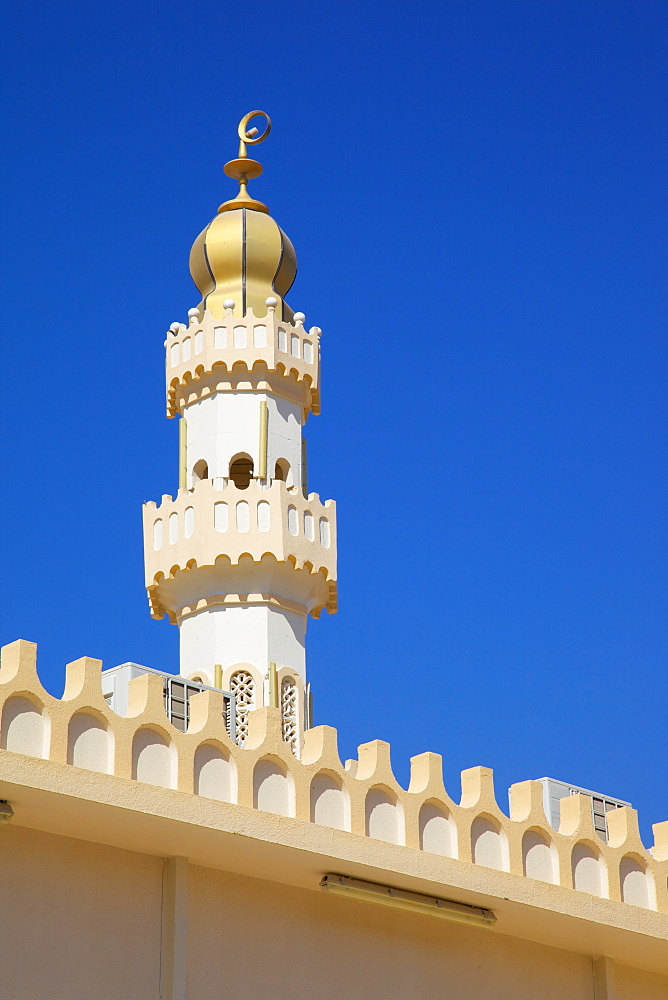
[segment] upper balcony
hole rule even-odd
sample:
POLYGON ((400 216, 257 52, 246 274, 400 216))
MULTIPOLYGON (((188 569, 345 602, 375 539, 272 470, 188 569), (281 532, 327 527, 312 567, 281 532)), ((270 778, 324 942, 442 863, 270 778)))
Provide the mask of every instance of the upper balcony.
MULTIPOLYGON (((331 499, 323 503, 315 493, 305 497, 297 488, 288 488, 284 482, 273 481, 269 487, 263 487, 254 479, 246 489, 240 489, 230 482, 221 489, 216 489, 212 480, 202 480, 191 490, 180 490, 176 498, 165 494, 159 507, 153 502, 145 503, 143 510, 145 565, 145 580, 153 616, 160 618, 175 611, 171 597, 174 587, 170 584, 178 575, 202 568, 226 570, 225 577, 229 580, 228 568, 237 566, 245 556, 255 563, 284 564, 291 569, 304 571, 313 582, 308 585, 308 610, 316 617, 324 607, 330 613, 336 612, 336 504, 331 499), (313 586, 319 574, 320 584, 313 586)), ((241 593, 241 579, 233 581, 241 593)))
POLYGON ((291 383, 285 388, 300 400, 306 412, 320 413, 319 379, 320 329, 316 327, 306 330, 299 318, 302 314, 295 314, 297 321, 294 325, 278 319, 274 308, 270 306, 265 317, 256 317, 251 309, 243 318, 235 317, 232 308, 227 309, 225 319, 217 319, 207 310, 200 322, 194 309, 188 326, 174 323, 165 340, 166 356, 167 414, 171 418, 190 400, 212 390, 207 375, 222 375, 226 383, 238 381, 240 376, 247 382, 249 372, 260 379, 263 373, 271 374, 291 383))

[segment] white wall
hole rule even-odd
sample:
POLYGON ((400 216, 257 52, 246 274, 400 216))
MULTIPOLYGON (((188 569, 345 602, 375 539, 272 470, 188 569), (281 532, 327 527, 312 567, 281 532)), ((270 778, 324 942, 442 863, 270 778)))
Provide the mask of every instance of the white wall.
POLYGON ((276 460, 287 459, 291 467, 294 485, 301 487, 301 406, 266 393, 225 392, 216 394, 193 403, 185 411, 187 431, 187 473, 190 486, 193 466, 202 459, 207 462, 210 478, 228 476, 230 460, 239 453, 246 453, 252 457, 256 476, 259 469, 260 403, 266 400, 268 409, 268 452, 267 469, 269 477, 273 478, 276 460))
POLYGON ((266 605, 240 605, 229 607, 214 607, 183 619, 180 624, 180 672, 187 677, 197 672, 206 683, 213 684, 213 666, 219 664, 224 668, 239 663, 249 663, 256 667, 262 676, 266 675, 270 661, 290 668, 305 680, 305 651, 306 617, 266 605))

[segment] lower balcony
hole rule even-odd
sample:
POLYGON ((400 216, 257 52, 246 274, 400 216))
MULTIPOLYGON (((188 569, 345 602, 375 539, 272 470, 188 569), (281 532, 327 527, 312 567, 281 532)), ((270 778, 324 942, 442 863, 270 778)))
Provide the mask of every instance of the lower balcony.
POLYGON ((324 608, 332 614, 336 609, 336 505, 331 499, 323 503, 315 493, 307 497, 279 480, 264 488, 254 479, 245 490, 228 483, 221 489, 215 489, 212 480, 203 480, 191 490, 180 490, 176 498, 166 495, 159 506, 152 502, 143 505, 145 580, 153 615, 160 618, 177 610, 163 599, 169 591, 168 581, 197 569, 208 569, 202 577, 207 583, 202 599, 211 597, 211 580, 216 577, 227 580, 224 592, 241 594, 246 589, 238 574, 231 577, 228 569, 249 563, 279 565, 298 572, 299 577, 319 576, 324 586, 316 588, 323 596, 314 602, 309 600, 311 614, 317 615, 324 608), (228 590, 233 579, 234 591, 228 590))

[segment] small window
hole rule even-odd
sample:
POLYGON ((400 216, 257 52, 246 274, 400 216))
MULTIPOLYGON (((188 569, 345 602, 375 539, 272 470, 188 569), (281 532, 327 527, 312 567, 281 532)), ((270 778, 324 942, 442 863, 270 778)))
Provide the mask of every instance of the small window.
POLYGON ((275 465, 275 470, 274 479, 283 482, 288 482, 290 470, 290 464, 284 459, 279 459, 275 465))
POLYGON ((252 459, 246 455, 239 455, 231 461, 229 471, 229 477, 238 489, 247 489, 253 476, 254 467, 252 459))
POLYGON ((203 460, 199 460, 194 464, 192 472, 192 485, 194 486, 198 481, 207 480, 209 476, 208 466, 207 462, 203 460))

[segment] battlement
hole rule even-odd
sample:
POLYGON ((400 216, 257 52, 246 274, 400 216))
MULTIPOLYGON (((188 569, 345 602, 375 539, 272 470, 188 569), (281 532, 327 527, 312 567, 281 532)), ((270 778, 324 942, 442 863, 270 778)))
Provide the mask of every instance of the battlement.
POLYGON ((153 617, 160 618, 171 609, 161 598, 159 590, 165 580, 174 578, 178 574, 219 565, 236 566, 245 558, 257 563, 269 561, 286 564, 312 575, 321 575, 323 583, 320 594, 313 597, 309 610, 316 618, 324 606, 332 614, 336 609, 336 506, 333 500, 322 502, 315 492, 306 497, 298 490, 276 480, 265 488, 255 479, 244 490, 223 479, 221 489, 218 481, 202 480, 192 490, 180 490, 175 499, 165 494, 160 505, 150 502, 143 507, 145 562, 145 580, 153 617))
MULTIPOLYGON (((63 699, 52 698, 42 687, 36 669, 36 645, 20 640, 3 648, 0 675, 0 795, 12 799, 6 787, 16 754, 57 765, 58 789, 65 790, 66 773, 73 776, 65 794, 76 795, 77 774, 82 776, 82 789, 89 789, 93 771, 118 784, 114 795, 134 810, 147 808, 159 814, 161 801, 173 813, 194 797, 208 804, 200 822, 253 838, 259 814, 281 818, 273 834, 279 843, 286 817, 297 823, 295 841, 308 844, 308 828, 342 832, 345 858, 409 873, 436 884, 443 879, 472 885, 479 894, 489 882, 503 899, 512 891, 521 903, 530 905, 533 893, 548 892, 547 908, 574 909, 557 891, 568 890, 588 901, 580 914, 594 920, 594 897, 605 903, 601 922, 665 939, 668 934, 668 875, 668 821, 654 826, 655 844, 649 852, 641 842, 635 810, 623 807, 608 813, 609 839, 606 845, 595 831, 589 799, 579 794, 562 800, 560 827, 555 831, 545 817, 541 784, 531 780, 512 785, 510 817, 496 803, 491 769, 477 766, 462 772, 462 795, 458 802, 444 788, 440 756, 427 752, 412 758, 409 789, 402 788, 392 774, 389 745, 379 740, 359 747, 358 758, 343 765, 338 757, 336 731, 324 725, 306 731, 300 760, 286 741, 279 709, 266 708, 250 713, 246 744, 241 748, 227 735, 222 692, 206 691, 191 697, 188 731, 174 729, 165 713, 162 677, 147 673, 130 682, 127 716, 116 716, 103 697, 100 661, 84 657, 68 665, 63 699), (138 798, 134 782, 155 788, 138 798), (634 907, 631 919, 612 906, 634 907), (641 921, 638 907, 648 913, 641 921)), ((14 819, 21 824, 21 806, 16 802, 14 819)), ((193 808, 183 806, 192 825, 193 808)), ((43 763, 39 781, 46 781, 43 763)))
POLYGON ((289 381, 294 395, 300 396, 305 410, 317 414, 320 410, 319 377, 320 353, 320 329, 316 327, 306 330, 300 320, 293 324, 279 320, 273 307, 269 307, 266 316, 256 317, 251 308, 243 318, 235 317, 232 309, 227 309, 225 319, 217 319, 207 310, 200 322, 194 314, 189 325, 174 323, 165 340, 166 356, 167 415, 172 418, 184 405, 213 390, 204 376, 219 375, 224 387, 237 387, 239 380, 248 380, 249 373, 260 379, 273 375, 289 381))

